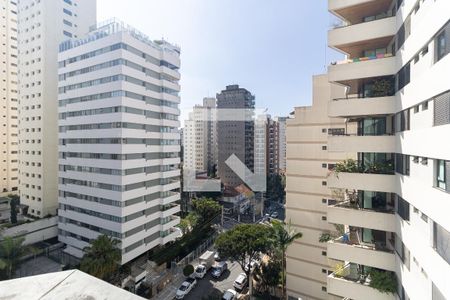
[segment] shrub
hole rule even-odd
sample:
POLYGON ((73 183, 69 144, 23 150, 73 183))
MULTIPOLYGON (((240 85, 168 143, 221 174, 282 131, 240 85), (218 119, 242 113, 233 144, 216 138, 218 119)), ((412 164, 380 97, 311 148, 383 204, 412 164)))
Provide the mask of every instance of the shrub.
POLYGON ((334 170, 335 174, 337 174, 341 172, 354 173, 362 171, 356 160, 352 159, 348 159, 341 162, 336 163, 334 170))
POLYGON ((383 293, 395 293, 397 290, 397 279, 394 274, 394 273, 386 271, 376 270, 378 269, 373 269, 369 272, 370 278, 370 287, 374 288, 383 293))
POLYGON ((332 238, 331 234, 329 233, 324 233, 320 235, 319 240, 320 243, 325 243, 331 240, 332 238))
POLYGON ((187 277, 189 277, 193 272, 194 274, 194 269, 193 265, 189 264, 185 266, 183 270, 183 275, 187 277))

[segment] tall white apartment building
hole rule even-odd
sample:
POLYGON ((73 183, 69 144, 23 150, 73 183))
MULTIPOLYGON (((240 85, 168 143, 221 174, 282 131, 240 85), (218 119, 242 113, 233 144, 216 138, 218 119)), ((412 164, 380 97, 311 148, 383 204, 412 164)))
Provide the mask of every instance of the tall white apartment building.
POLYGON ((265 114, 261 114, 256 116, 254 128, 254 173, 260 175, 267 176, 267 166, 266 162, 267 154, 267 139, 268 135, 267 131, 268 127, 268 120, 270 119, 270 115, 265 114))
POLYGON ((184 158, 183 163, 183 167, 199 173, 205 172, 210 175, 212 175, 217 167, 218 148, 217 143, 217 119, 216 98, 203 98, 203 105, 198 105, 194 106, 193 111, 189 113, 189 119, 185 120, 185 124, 183 134, 184 158))
POLYGON ((350 299, 426 299, 441 300, 450 298, 450 219, 448 215, 450 208, 450 154, 447 138, 450 134, 450 0, 436 0, 373 1, 365 0, 329 0, 329 10, 344 21, 341 26, 330 30, 328 37, 329 46, 346 54, 346 60, 329 66, 328 73, 329 81, 347 87, 347 95, 329 102, 328 115, 357 126, 356 132, 338 132, 328 138, 328 152, 333 153, 356 153, 358 160, 353 164, 344 164, 328 177, 327 187, 342 191, 335 204, 327 207, 327 222, 344 226, 342 236, 334 237, 327 243, 326 253, 329 259, 341 263, 327 279, 327 291, 331 297, 350 299))
POLYGON ((66 252, 81 258, 83 248, 100 234, 106 234, 119 239, 123 264, 158 246, 174 240, 178 233, 174 228, 180 221, 176 215, 179 211, 180 190, 180 157, 179 110, 180 48, 163 41, 154 41, 135 29, 116 20, 111 20, 92 28, 91 32, 82 39, 65 41, 60 47, 59 62, 59 205, 59 240, 67 245, 66 252))
POLYGON ((19 0, 18 5, 18 15, 19 83, 19 187, 21 203, 28 206, 28 213, 35 216, 42 217, 48 214, 56 214, 57 208, 57 127, 57 117, 58 113, 57 104, 57 93, 58 47, 61 42, 70 38, 80 37, 87 33, 89 26, 96 23, 96 0, 19 0))
POLYGON ((288 248, 286 256, 287 288, 287 294, 294 299, 328 299, 327 288, 327 275, 333 271, 333 263, 327 259, 327 244, 319 241, 322 235, 335 232, 336 228, 327 221, 327 211, 328 205, 334 203, 332 192, 327 186, 327 177, 337 161, 350 157, 352 153, 332 153, 328 151, 328 135, 333 132, 343 132, 346 128, 345 119, 328 117, 327 110, 330 99, 344 97, 346 88, 335 84, 330 84, 327 75, 313 76, 313 98, 311 106, 297 107, 293 116, 287 120, 287 159, 286 182, 286 222, 290 222, 297 232, 303 232, 303 237, 295 242, 288 248))
POLYGON ((14 1, 6 0, 0 0, 0 28, 2 28, 0 35, 0 133, 0 196, 18 192, 18 113, 17 109, 18 103, 18 74, 17 65, 18 61, 17 38, 17 5, 14 1))

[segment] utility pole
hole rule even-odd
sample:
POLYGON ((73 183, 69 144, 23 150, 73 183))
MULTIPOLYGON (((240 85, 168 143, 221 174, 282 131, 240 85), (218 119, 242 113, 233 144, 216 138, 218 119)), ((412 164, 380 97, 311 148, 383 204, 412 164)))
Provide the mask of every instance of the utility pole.
POLYGON ((224 208, 222 205, 221 212, 221 225, 223 231, 224 225, 224 208))

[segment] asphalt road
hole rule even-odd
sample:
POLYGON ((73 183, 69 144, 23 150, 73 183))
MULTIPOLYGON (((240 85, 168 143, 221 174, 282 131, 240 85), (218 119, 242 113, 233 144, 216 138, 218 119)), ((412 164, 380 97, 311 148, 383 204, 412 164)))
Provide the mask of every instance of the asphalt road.
POLYGON ((197 286, 183 299, 190 300, 200 300, 204 297, 210 295, 214 290, 218 290, 221 294, 228 289, 234 289, 233 284, 238 275, 243 272, 239 264, 235 262, 234 263, 228 262, 228 270, 218 279, 213 278, 209 271, 203 279, 197 279, 197 286))

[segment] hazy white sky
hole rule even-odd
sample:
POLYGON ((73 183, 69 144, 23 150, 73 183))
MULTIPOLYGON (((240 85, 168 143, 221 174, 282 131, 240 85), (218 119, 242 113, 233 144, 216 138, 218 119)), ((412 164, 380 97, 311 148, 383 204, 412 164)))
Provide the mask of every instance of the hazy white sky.
POLYGON ((340 58, 340 55, 326 48, 327 31, 333 19, 327 11, 327 1, 323 0, 97 0, 98 21, 112 17, 116 17, 135 27, 155 39, 164 38, 181 46, 182 52, 181 80, 182 118, 186 117, 187 110, 195 104, 200 103, 205 96, 213 96, 230 84, 239 84, 256 95, 256 107, 267 108, 272 115, 287 115, 294 107, 311 103, 311 75, 325 72, 325 65, 340 58))

